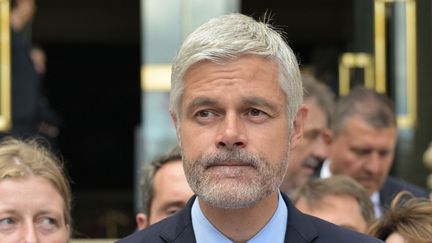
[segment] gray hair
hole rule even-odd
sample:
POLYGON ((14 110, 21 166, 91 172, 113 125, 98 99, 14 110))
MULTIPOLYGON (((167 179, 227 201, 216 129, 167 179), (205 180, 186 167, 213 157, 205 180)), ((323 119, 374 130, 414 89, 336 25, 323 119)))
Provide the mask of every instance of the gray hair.
POLYGON ((279 82, 282 89, 286 95, 288 101, 287 105, 290 129, 298 108, 302 102, 302 86, 299 68, 297 60, 293 52, 284 40, 283 35, 276 30, 268 23, 268 19, 264 16, 263 21, 256 21, 252 18, 241 14, 235 13, 214 18, 199 27, 186 38, 173 62, 171 80, 170 110, 180 116, 180 109, 184 86, 184 75, 193 65, 202 61, 207 60, 216 63, 222 63, 235 60, 246 55, 253 55, 275 61, 278 65, 279 69, 279 82))
POLYGON ((337 103, 332 128, 336 135, 344 131, 345 125, 345 121, 352 117, 356 116, 360 118, 369 125, 377 129, 397 127, 396 118, 393 103, 385 94, 381 94, 372 89, 368 89, 364 87, 358 86, 350 91, 346 96, 341 97, 337 103))

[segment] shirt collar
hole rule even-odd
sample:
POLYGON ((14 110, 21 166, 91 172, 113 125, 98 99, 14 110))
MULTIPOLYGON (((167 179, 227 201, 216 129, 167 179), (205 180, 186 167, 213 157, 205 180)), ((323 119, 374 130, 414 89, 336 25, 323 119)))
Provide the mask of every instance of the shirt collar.
POLYGON ((375 218, 380 218, 382 216, 382 212, 380 200, 380 195, 378 191, 377 191, 373 193, 370 198, 374 208, 375 218))
POLYGON ((320 178, 327 178, 331 177, 332 174, 330 170, 330 160, 328 159, 326 159, 323 163, 320 173, 320 178))
MULTIPOLYGON (((288 215, 288 210, 286 205, 282 197, 280 192, 279 192, 277 209, 269 221, 254 237, 247 241, 249 243, 259 243, 263 242, 282 243, 284 242, 287 225, 288 215)), ((229 243, 233 242, 225 236, 210 223, 205 216, 201 210, 198 201, 197 197, 193 203, 191 212, 192 218, 192 224, 195 235, 196 241, 198 243, 229 243)))
MULTIPOLYGON (((380 195, 379 191, 377 191, 373 193, 370 198, 374 208, 375 218, 380 218, 382 214, 382 212, 380 200, 380 195)), ((332 176, 332 174, 330 170, 330 165, 331 161, 328 159, 326 159, 323 163, 322 168, 320 174, 320 178, 327 178, 332 176)))

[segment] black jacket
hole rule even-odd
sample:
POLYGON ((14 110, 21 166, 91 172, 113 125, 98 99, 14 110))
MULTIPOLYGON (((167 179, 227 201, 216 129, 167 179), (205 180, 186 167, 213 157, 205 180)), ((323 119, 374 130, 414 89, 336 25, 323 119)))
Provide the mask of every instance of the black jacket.
POLYGON ((380 191, 380 201, 381 205, 385 212, 390 206, 392 200, 397 193, 404 190, 409 192, 415 196, 416 197, 425 198, 429 198, 429 192, 422 188, 418 186, 405 182, 400 179, 390 176, 389 176, 385 182, 383 186, 380 191))
MULTIPOLYGON (((366 243, 383 242, 379 240, 332 224, 314 217, 306 215, 297 210, 285 195, 283 195, 284 200, 288 208, 288 220, 285 238, 285 242, 296 243, 305 243, 309 242, 318 243, 366 243)), ((155 224, 144 230, 133 234, 123 239, 118 241, 118 243, 192 243, 196 242, 192 225, 191 212, 192 205, 195 198, 193 196, 183 210, 172 216, 155 224)))

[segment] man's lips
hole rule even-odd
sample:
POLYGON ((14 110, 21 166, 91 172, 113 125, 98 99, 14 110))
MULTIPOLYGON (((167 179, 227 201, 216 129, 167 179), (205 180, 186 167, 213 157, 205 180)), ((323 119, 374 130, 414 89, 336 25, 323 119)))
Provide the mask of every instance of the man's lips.
POLYGON ((370 177, 368 178, 356 178, 357 180, 358 181, 362 183, 362 184, 371 185, 375 184, 375 182, 374 178, 370 177))
POLYGON ((313 171, 313 169, 314 171, 316 167, 317 169, 318 164, 305 163, 304 165, 303 163, 303 167, 309 169, 313 171))
POLYGON ((323 159, 313 158, 310 158, 306 159, 303 163, 303 167, 308 168, 312 170, 314 170, 320 166, 320 165, 323 161, 323 159))
POLYGON ((213 163, 209 165, 206 166, 206 168, 217 167, 236 167, 245 166, 256 167, 252 165, 252 164, 240 161, 226 161, 222 162, 219 162, 213 163))

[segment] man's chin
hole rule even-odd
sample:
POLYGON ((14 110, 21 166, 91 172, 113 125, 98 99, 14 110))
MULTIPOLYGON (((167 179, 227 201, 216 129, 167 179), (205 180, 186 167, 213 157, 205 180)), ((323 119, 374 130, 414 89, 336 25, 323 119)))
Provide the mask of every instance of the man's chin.
POLYGON ((303 167, 301 173, 304 177, 309 177, 313 175, 314 173, 314 169, 309 167, 303 167))
POLYGON ((236 209, 245 208, 250 206, 257 202, 261 198, 254 194, 248 194, 244 191, 236 190, 229 189, 229 185, 218 185, 223 187, 227 187, 226 190, 220 190, 220 187, 218 191, 210 190, 198 196, 201 199, 211 206, 211 207, 225 209, 236 209))
POLYGON ((236 209, 249 207, 271 194, 273 191, 277 190, 277 186, 273 186, 276 188, 271 188, 258 183, 258 184, 252 183, 257 181, 257 179, 244 178, 238 179, 240 178, 225 178, 214 181, 209 181, 210 183, 206 185, 202 185, 200 189, 200 193, 197 193, 199 198, 200 198, 212 207, 227 209, 236 209))
POLYGON ((372 183, 369 181, 359 181, 360 184, 367 190, 369 195, 371 195, 375 192, 379 191, 379 187, 374 183, 372 183))
POLYGON ((233 188, 247 188, 251 186, 251 181, 253 181, 257 179, 254 177, 218 177, 209 180, 212 188, 215 189, 219 190, 223 192, 229 192, 233 190, 233 188))

